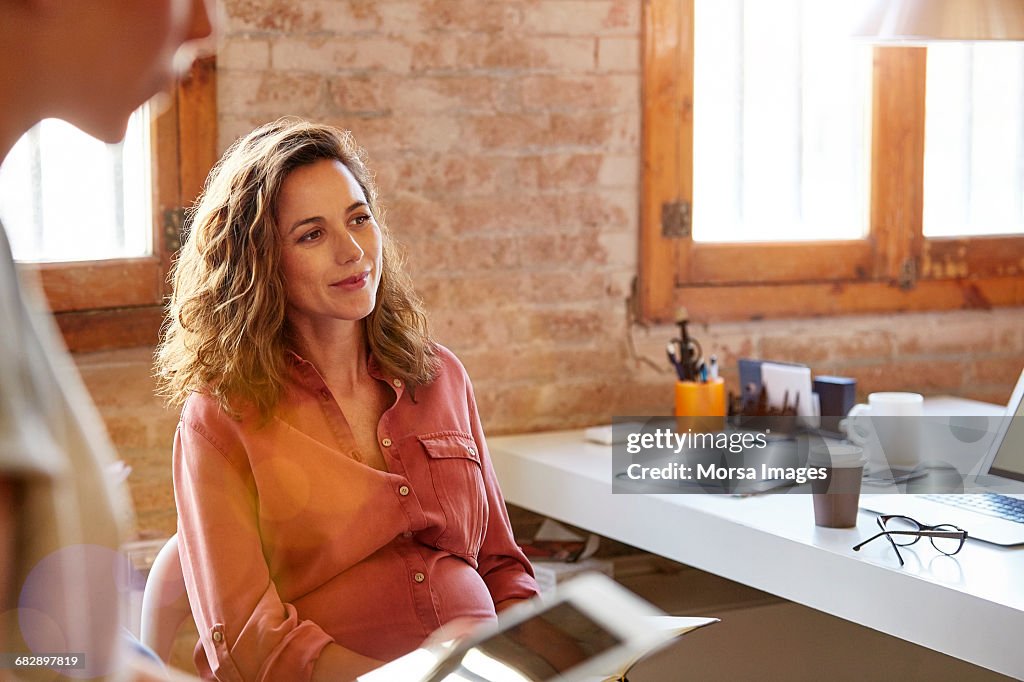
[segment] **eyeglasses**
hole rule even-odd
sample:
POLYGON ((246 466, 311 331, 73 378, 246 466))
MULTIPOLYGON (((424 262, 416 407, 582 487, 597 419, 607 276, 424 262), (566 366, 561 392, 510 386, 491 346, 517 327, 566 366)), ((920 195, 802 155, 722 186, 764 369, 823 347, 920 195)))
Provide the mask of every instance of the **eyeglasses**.
POLYGON ((957 554, 962 548, 968 536, 967 531, 951 524, 943 524, 932 526, 921 523, 909 517, 900 515, 880 515, 876 520, 882 531, 851 548, 855 551, 874 540, 885 535, 895 550, 901 566, 905 564, 898 547, 913 545, 923 537, 928 537, 936 550, 943 554, 951 556, 957 554))

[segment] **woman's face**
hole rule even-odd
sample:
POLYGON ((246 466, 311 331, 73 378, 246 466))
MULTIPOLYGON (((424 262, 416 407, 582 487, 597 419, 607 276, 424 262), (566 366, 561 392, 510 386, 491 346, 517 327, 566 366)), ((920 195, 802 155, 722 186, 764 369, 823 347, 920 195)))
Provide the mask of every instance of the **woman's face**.
POLYGON ((381 273, 382 242, 380 229, 369 209, 364 191, 347 167, 338 160, 321 160, 291 171, 284 180, 278 200, 276 217, 281 247, 281 271, 285 282, 289 321, 300 330, 320 328, 337 323, 362 320, 374 310, 381 273))

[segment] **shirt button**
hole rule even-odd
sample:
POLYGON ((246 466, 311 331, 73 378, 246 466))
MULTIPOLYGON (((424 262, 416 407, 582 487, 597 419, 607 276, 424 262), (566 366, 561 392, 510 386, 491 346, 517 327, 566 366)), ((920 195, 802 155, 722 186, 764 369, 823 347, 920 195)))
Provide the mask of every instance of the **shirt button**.
POLYGON ((403 485, 399 488, 399 492, 401 496, 405 496, 409 495, 410 491, 410 489, 407 485, 403 485))
POLYGON ((390 438, 383 438, 381 442, 384 447, 389 447, 393 444, 390 438))
POLYGON ((425 578, 425 575, 421 572, 416 572, 413 577, 413 578, 416 583, 420 583, 424 582, 425 578))
POLYGON ((478 453, 475 447, 470 446, 466 448, 469 454, 474 456, 478 453))
POLYGON ((413 534, 412 533, 411 531, 406 531, 402 533, 402 537, 407 539, 411 538, 413 534))
POLYGON ((213 640, 216 642, 221 642, 223 639, 223 634, 219 631, 214 631, 212 635, 213 640))
POLYGON ((328 389, 321 389, 320 394, 321 398, 326 401, 330 399, 331 395, 328 389))
POLYGON ((399 387, 399 389, 402 385, 402 381, 401 380, 396 378, 392 382, 395 387, 399 387))

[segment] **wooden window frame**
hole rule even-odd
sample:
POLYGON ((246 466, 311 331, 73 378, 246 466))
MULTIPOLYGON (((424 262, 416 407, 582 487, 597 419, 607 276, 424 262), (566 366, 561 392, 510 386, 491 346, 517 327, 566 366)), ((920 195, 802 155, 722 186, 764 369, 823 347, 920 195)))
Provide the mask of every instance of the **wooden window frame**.
POLYGON ((740 244, 694 242, 688 225, 693 186, 694 0, 645 0, 643 23, 643 184, 641 208, 639 307, 643 319, 654 322, 672 321, 679 306, 685 306, 693 320, 713 321, 908 311, 974 309, 1024 304, 1024 237, 926 238, 922 237, 926 47, 878 47, 874 49, 870 229, 866 240, 740 244))
POLYGON ((217 156, 216 64, 214 56, 196 62, 172 93, 170 106, 153 120, 151 136, 153 153, 153 255, 137 258, 59 263, 20 263, 19 269, 38 277, 68 347, 73 353, 156 344, 164 312, 164 300, 169 291, 167 276, 172 258, 179 245, 184 210, 198 195, 217 156))

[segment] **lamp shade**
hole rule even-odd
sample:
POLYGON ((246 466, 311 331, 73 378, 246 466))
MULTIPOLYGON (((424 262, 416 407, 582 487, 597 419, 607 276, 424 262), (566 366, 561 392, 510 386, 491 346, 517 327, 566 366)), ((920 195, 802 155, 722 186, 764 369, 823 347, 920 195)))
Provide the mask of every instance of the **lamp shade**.
POLYGON ((976 41, 995 40, 1024 41, 1024 0, 878 0, 873 3, 864 20, 853 35, 880 43, 924 43, 932 41, 976 41))

